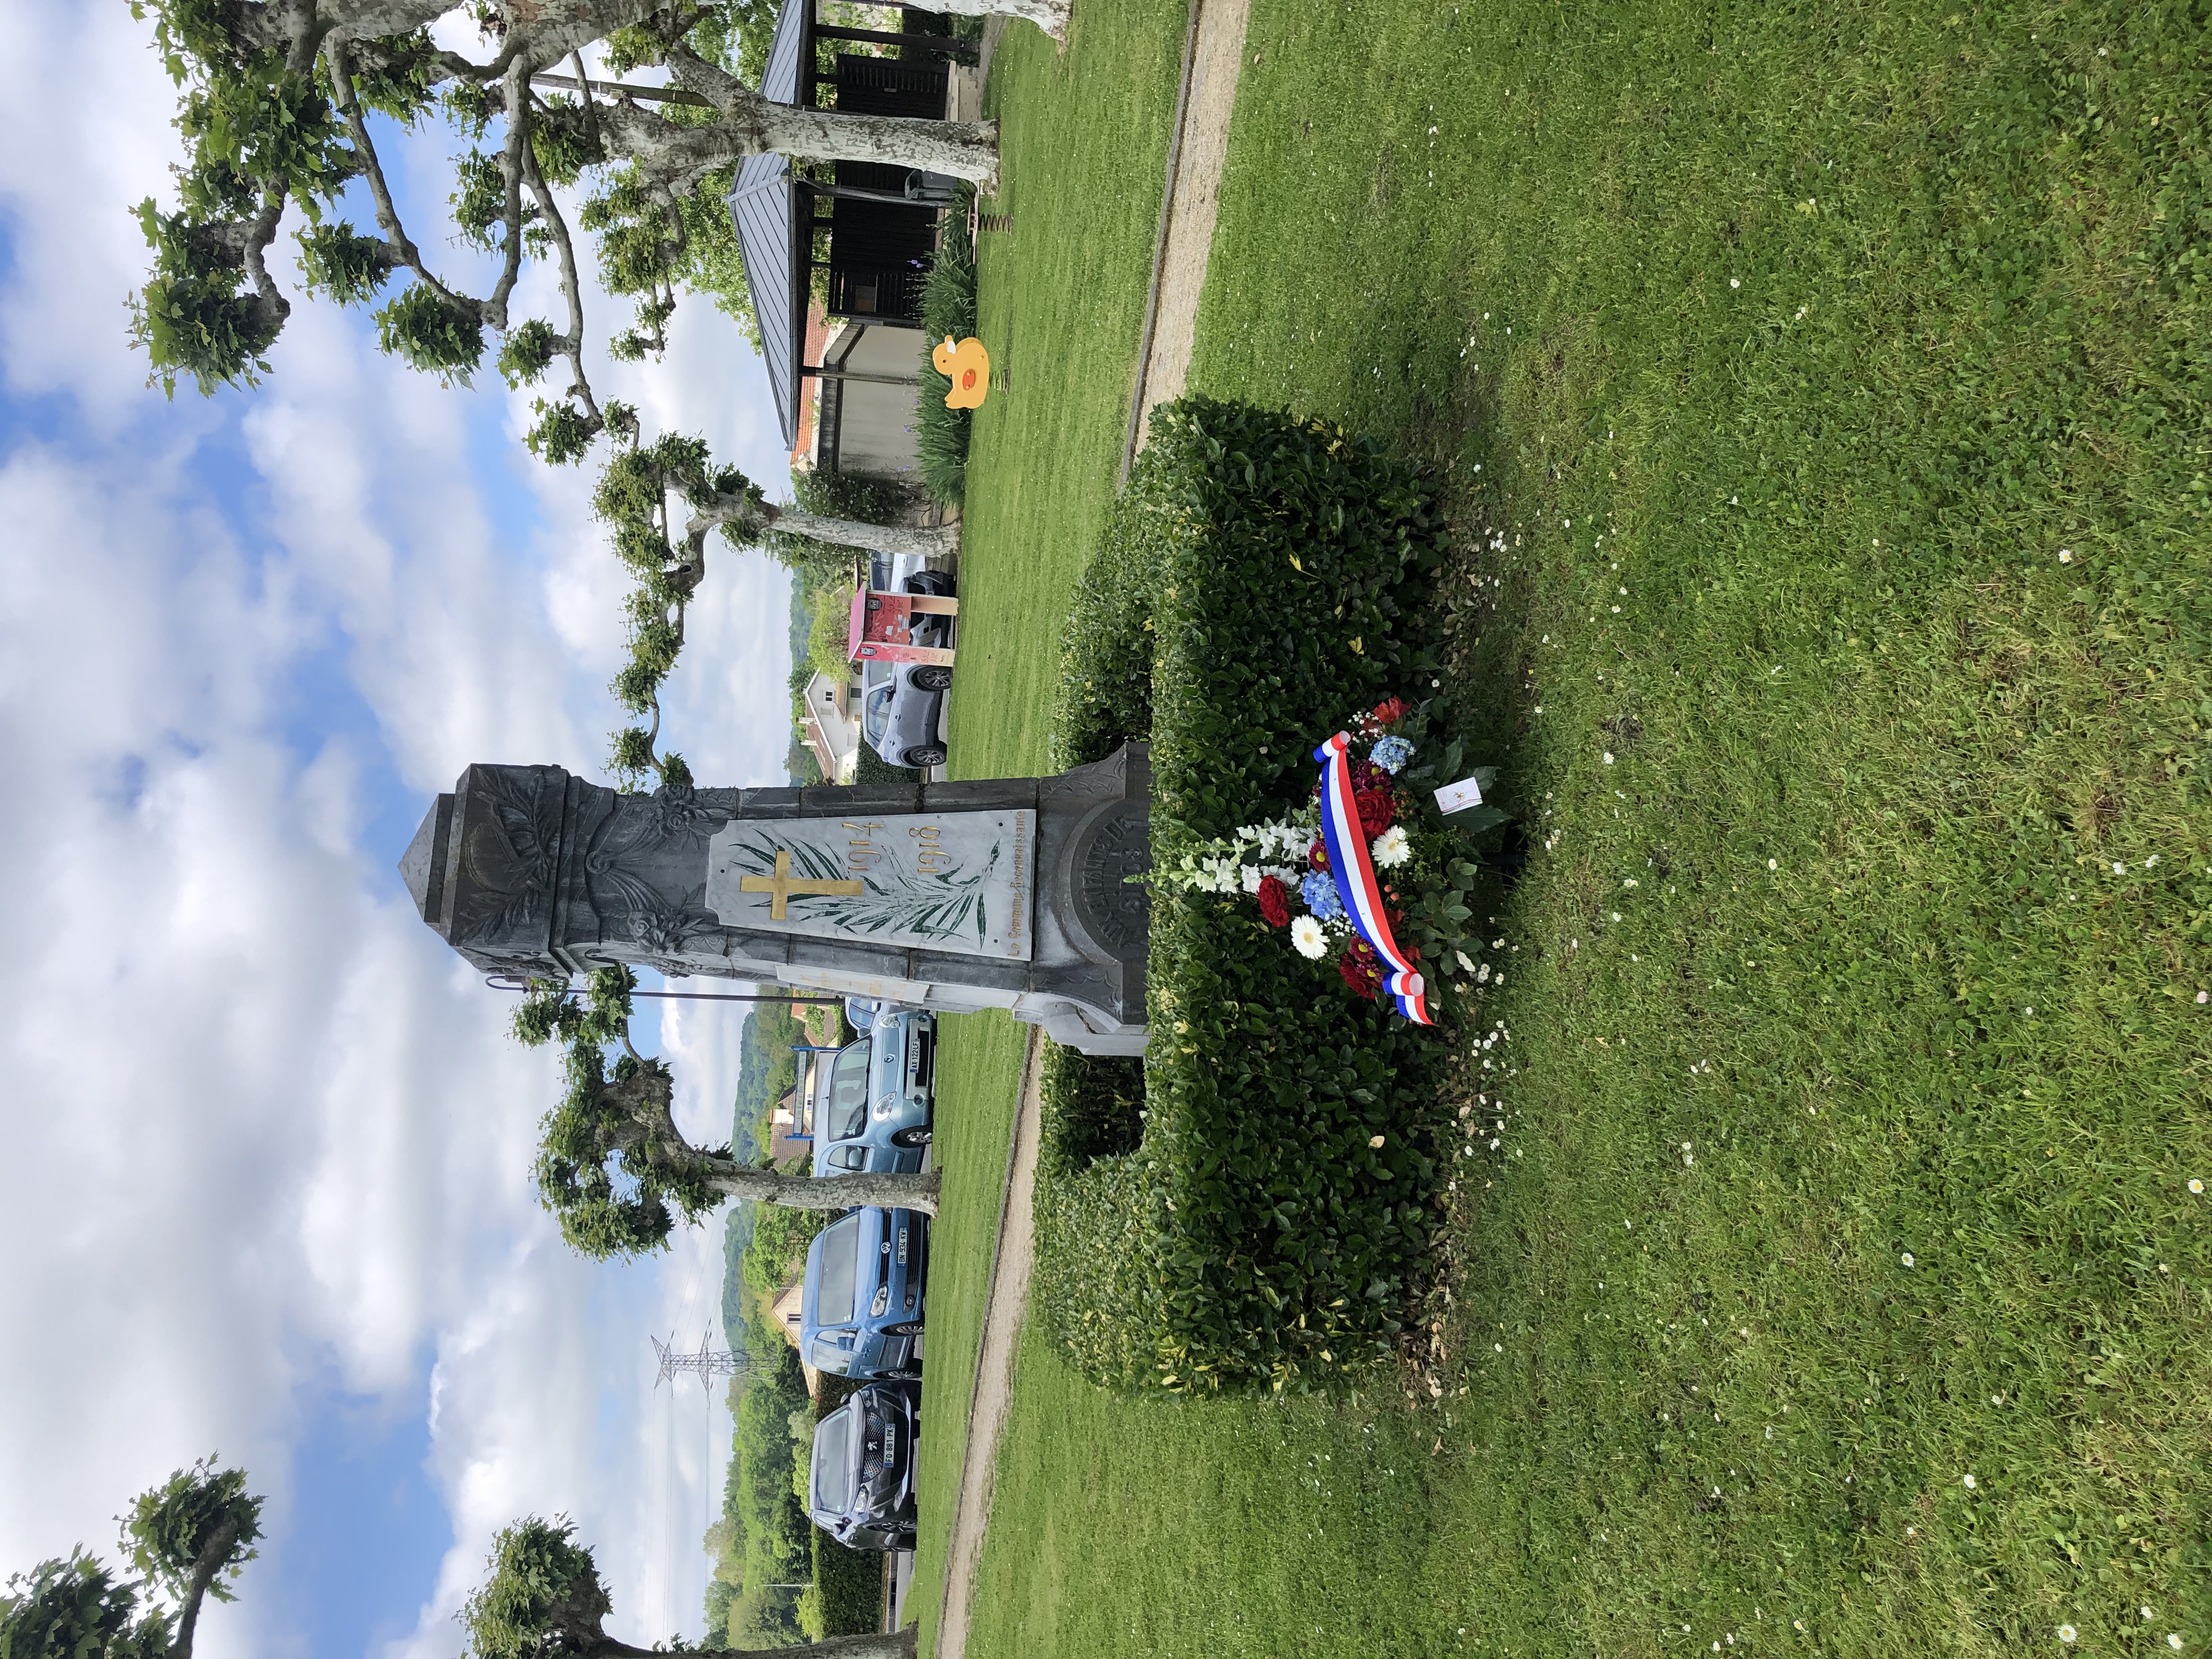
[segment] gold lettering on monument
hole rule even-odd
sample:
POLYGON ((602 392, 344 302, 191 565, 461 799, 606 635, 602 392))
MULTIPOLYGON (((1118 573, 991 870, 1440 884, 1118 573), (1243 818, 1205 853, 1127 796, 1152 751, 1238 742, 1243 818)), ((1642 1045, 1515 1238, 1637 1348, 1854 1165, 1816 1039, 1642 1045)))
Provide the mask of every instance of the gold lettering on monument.
POLYGON ((1029 951, 1024 939, 1024 926, 1028 910, 1028 813, 1018 810, 1014 815, 1013 858, 1010 890, 1011 906, 1009 914, 1007 956, 1024 959, 1029 951))
POLYGON ((908 834, 917 842, 917 866, 924 874, 942 874, 957 868, 958 860, 943 848, 941 827, 932 825, 908 829, 908 834))

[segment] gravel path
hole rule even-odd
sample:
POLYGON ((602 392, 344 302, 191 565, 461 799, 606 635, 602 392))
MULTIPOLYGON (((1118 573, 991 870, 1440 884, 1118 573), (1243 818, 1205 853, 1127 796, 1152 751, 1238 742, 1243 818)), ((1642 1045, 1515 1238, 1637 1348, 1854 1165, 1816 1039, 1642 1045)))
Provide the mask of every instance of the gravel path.
POLYGON ((975 1382, 968 1418, 968 1432, 946 1558, 945 1592, 934 1649, 938 1659, 957 1659, 964 1651, 973 1585, 989 1516, 997 1446, 1009 1409, 1018 1340, 1034 1262, 1033 1199, 1040 1130, 1042 1037, 1033 1033, 1029 1044, 988 1300, 975 1382))
POLYGON ((1180 397, 1188 380, 1198 308, 1209 257, 1248 21, 1249 0, 1192 0, 1194 12, 1187 50, 1176 134, 1171 142, 1169 185, 1164 200, 1123 469, 1145 441, 1146 422, 1154 405, 1180 397))
MULTIPOLYGON (((1128 453, 1141 445, 1145 421, 1154 405, 1181 395, 1188 378, 1199 301, 1206 275, 1248 18, 1249 0, 1192 0, 1193 14, 1144 337, 1140 347, 1128 453)), ((944 1595, 934 1648, 935 1659, 964 1659, 975 1578, 988 1523, 998 1446, 1010 1406, 1016 1351, 1034 1262, 1033 1198, 1039 1136, 1041 1038, 1032 1036, 1026 1061, 957 1496, 947 1551, 944 1595)))

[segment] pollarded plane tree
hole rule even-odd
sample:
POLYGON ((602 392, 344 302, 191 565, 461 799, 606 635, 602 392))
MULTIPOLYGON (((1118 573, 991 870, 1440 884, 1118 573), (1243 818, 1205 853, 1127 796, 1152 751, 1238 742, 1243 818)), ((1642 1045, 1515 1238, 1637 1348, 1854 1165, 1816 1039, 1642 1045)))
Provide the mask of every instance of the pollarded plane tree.
POLYGON ((228 1602, 240 1570, 256 1553, 262 1498, 246 1493, 243 1471, 216 1468, 211 1457, 181 1471, 140 1496, 122 1520, 121 1549, 137 1576, 125 1578, 78 1546, 66 1559, 50 1559, 0 1586, 0 1654, 49 1659, 191 1659, 202 1608, 210 1597, 228 1602))
POLYGON ((678 1224, 700 1221, 728 1197, 821 1211, 876 1204, 936 1213, 939 1178, 936 1173, 854 1172, 827 1180, 786 1174, 740 1161, 728 1146, 702 1147, 690 1142, 672 1120, 672 1074, 664 1060, 639 1054, 629 1034, 634 975, 624 967, 594 969, 582 987, 533 980, 514 1018, 513 1033, 526 1045, 563 1044, 567 1086, 562 1100, 543 1121, 536 1178, 541 1199, 572 1247, 596 1259, 644 1254, 662 1248, 678 1224))
MULTIPOLYGON (((599 404, 585 369, 586 323, 574 239, 557 194, 591 167, 618 163, 623 173, 600 201, 601 229, 623 231, 622 258, 639 252, 659 272, 682 251, 679 202, 735 161, 761 153, 896 163, 989 183, 996 174, 996 126, 800 108, 769 100, 708 54, 728 33, 716 8, 656 0, 132 0, 184 95, 177 126, 186 142, 176 211, 164 212, 149 198, 138 210, 155 256, 153 273, 136 304, 135 331, 165 389, 188 374, 204 390, 256 380, 292 308, 270 268, 270 252, 292 209, 306 288, 339 303, 367 302, 403 269, 410 282, 376 313, 381 343, 415 366, 453 380, 468 376, 499 336, 498 366, 514 380, 533 383, 557 357, 568 361, 568 392, 541 405, 532 446, 550 459, 573 459, 629 413, 599 404), (459 230, 491 258, 496 272, 481 294, 434 266, 402 222, 369 117, 410 127, 441 108, 477 145, 457 162, 452 204, 459 230), (566 326, 509 312, 526 255, 557 261, 566 326), (619 70, 654 64, 668 71, 673 91, 593 82, 583 70, 586 46, 619 70), (431 27, 451 15, 474 27, 489 52, 479 62, 436 43, 431 27), (374 208, 375 234, 327 216, 356 179, 374 208), (565 63, 580 97, 547 92, 537 81, 565 63)), ((616 343, 634 356, 659 346, 672 295, 647 272, 638 327, 616 343)))
MULTIPOLYGON (((465 1605, 460 1616, 471 1659, 631 1659, 668 1650, 631 1646, 605 1634, 604 1625, 612 1604, 590 1550, 574 1541, 574 1525, 564 1518, 550 1521, 533 1516, 517 1522, 497 1534, 486 1580, 465 1605)), ((836 1638, 798 1648, 784 1647, 757 1653, 724 1649, 683 1648, 696 1659, 787 1659, 798 1653, 821 1659, 913 1659, 918 1627, 911 1623, 899 1632, 836 1638)))
MULTIPOLYGON (((640 299, 635 317, 607 342, 611 356, 632 360, 663 350, 702 191, 717 193, 734 162, 763 152, 899 162, 988 182, 995 174, 995 126, 795 108, 767 100, 733 75, 732 18, 722 8, 625 0, 133 0, 184 94, 177 125, 187 145, 174 211, 140 205, 155 267, 134 307, 134 330, 166 390, 188 376, 204 391, 257 380, 292 308, 270 266, 276 241, 295 210, 298 266, 307 290, 343 304, 369 303, 404 272, 406 283, 374 313, 380 344, 416 368, 465 383, 489 351, 511 385, 537 385, 556 362, 566 363, 567 391, 538 401, 529 446, 550 463, 580 460, 605 434, 614 446, 596 501, 636 583, 628 602, 630 657, 611 689, 641 723, 616 734, 612 769, 627 780, 657 768, 658 690, 681 649, 684 608, 703 573, 705 540, 716 526, 739 549, 776 530, 839 546, 931 556, 957 548, 957 526, 897 528, 804 514, 775 505, 736 469, 715 467, 703 442, 678 436, 644 441, 633 409, 595 394, 586 368, 586 284, 562 195, 591 172, 600 185, 577 216, 597 247, 600 287, 640 299), (490 264, 489 286, 472 293, 454 270, 436 269, 404 223, 377 148, 372 118, 407 128, 439 113, 472 145, 456 162, 450 204, 459 234, 490 264), (513 315, 515 290, 526 259, 555 261, 564 322, 513 315), (488 55, 474 60, 437 44, 431 26, 451 15, 472 25, 488 55), (633 88, 586 74, 586 48, 617 75, 657 64, 672 77, 668 87, 633 88), (356 180, 374 209, 375 234, 335 216, 356 180)), ((1058 30, 1066 14, 1045 0, 967 0, 956 10, 1009 9, 1058 30)))
POLYGON ((643 721, 615 733, 610 769, 626 787, 634 787, 650 771, 678 781, 688 777, 677 757, 656 752, 660 725, 659 692, 683 647, 684 611, 704 572, 706 541, 718 527, 734 548, 757 546, 770 530, 890 553, 944 554, 957 548, 957 527, 858 525, 770 504, 758 488, 733 468, 716 468, 704 440, 671 434, 647 444, 629 434, 618 442, 594 493, 594 511, 609 526, 614 549, 635 583, 627 603, 629 659, 610 688, 623 708, 643 721))

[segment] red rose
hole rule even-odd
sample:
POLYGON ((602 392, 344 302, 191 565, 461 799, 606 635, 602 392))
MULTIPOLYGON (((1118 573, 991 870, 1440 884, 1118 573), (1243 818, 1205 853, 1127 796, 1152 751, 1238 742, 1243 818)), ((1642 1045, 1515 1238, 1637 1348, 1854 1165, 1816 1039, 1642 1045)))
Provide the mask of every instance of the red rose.
POLYGON ((1354 793, 1354 803, 1364 833, 1370 839, 1379 836, 1390 827, 1395 818, 1395 811, 1389 795, 1380 790, 1360 790, 1354 793))
POLYGON ((1286 927, 1290 920, 1287 887, 1279 878, 1268 874, 1261 878, 1257 895, 1260 908, 1264 919, 1272 927, 1286 927))
POLYGON ((1374 712, 1376 720, 1385 726, 1394 724, 1408 712, 1408 707, 1401 697, 1394 695, 1376 707, 1374 712))
POLYGON ((1340 977, 1347 987, 1364 999, 1372 1000, 1376 997, 1382 981, 1381 963, 1375 953, 1364 939, 1355 939, 1339 958, 1338 967, 1340 977))
POLYGON ((1329 866, 1325 840, 1317 838, 1310 845, 1308 855, 1310 865, 1316 871, 1327 871, 1329 866))

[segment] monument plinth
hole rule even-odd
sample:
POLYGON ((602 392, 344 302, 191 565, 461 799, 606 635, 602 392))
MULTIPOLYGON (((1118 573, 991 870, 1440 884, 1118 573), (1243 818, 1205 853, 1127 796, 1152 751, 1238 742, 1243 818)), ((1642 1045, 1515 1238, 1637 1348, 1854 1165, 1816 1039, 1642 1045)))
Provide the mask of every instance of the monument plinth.
POLYGON ((1141 1054, 1145 1039, 1146 888, 1125 878, 1149 868, 1147 750, 1133 744, 1107 760, 1052 777, 971 782, 751 789, 661 788, 648 794, 623 793, 549 766, 474 765, 430 809, 399 866, 426 923, 483 971, 565 978, 617 963, 874 996, 954 1012, 1001 1006, 1083 1053, 1141 1054))

